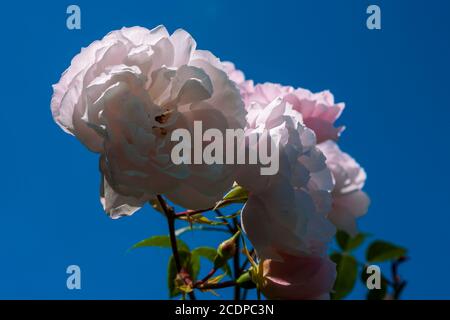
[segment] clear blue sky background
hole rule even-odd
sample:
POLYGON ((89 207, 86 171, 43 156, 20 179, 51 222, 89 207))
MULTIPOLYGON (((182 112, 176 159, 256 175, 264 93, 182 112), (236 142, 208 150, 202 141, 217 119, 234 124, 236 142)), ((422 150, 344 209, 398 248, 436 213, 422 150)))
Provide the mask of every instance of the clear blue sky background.
MULTIPOLYGON (((257 82, 272 81, 317 90, 330 89, 338 100, 347 102, 347 107, 339 122, 348 126, 341 140, 342 148, 353 155, 368 171, 367 190, 373 200, 370 212, 359 223, 363 230, 405 246, 410 250, 411 259, 400 271, 409 281, 404 298, 450 298, 449 215, 450 200, 449 181, 450 152, 448 138, 450 111, 449 80, 450 58, 450 3, 444 0, 412 1, 318 1, 152 1, 76 1, 82 12, 82 31, 66 30, 66 1, 42 1, 26 4, 15 1, 2 4, 0 24, 2 28, 0 135, 2 143, 0 162, 1 173, 0 192, 0 298, 167 298, 166 267, 169 252, 162 249, 146 249, 125 253, 132 244, 151 235, 166 233, 165 220, 148 207, 130 218, 113 221, 104 216, 98 199, 99 179, 97 155, 90 153, 74 138, 65 134, 54 124, 49 107, 53 84, 80 49, 114 29, 137 25, 151 28, 162 23, 171 31, 183 27, 194 36, 200 48, 210 50, 222 59, 233 61, 257 82), (369 4, 380 4, 382 11, 382 31, 370 31, 365 28, 366 9, 369 4), (66 266, 77 263, 82 269, 82 291, 66 290, 66 266)), ((184 238, 191 243, 216 245, 221 239, 205 233, 193 233, 184 238)), ((362 290, 357 291, 352 297, 362 297, 362 290)))

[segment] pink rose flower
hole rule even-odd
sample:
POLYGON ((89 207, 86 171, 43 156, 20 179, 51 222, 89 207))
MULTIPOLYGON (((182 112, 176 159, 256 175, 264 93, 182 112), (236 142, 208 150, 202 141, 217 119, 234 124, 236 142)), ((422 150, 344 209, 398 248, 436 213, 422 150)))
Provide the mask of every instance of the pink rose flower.
POLYGON ((268 83, 253 85, 253 81, 249 80, 245 80, 245 77, 242 71, 236 69, 232 63, 226 62, 225 68, 232 80, 236 82, 240 90, 247 109, 252 103, 256 102, 260 104, 268 104, 276 98, 280 97, 291 104, 293 108, 302 114, 304 123, 309 128, 315 132, 318 143, 328 140, 337 140, 344 128, 343 126, 339 127, 334 127, 334 123, 340 116, 345 106, 343 103, 335 103, 333 95, 328 91, 324 91, 317 93, 313 93, 308 90, 300 88, 296 89, 292 87, 274 83, 268 83))
POLYGON ((336 143, 332 141, 326 141, 318 146, 326 156, 328 166, 332 171, 335 182, 335 186, 332 193, 333 200, 332 209, 329 215, 329 219, 333 222, 338 229, 343 230, 353 236, 357 234, 356 218, 360 217, 367 212, 370 200, 366 193, 362 191, 366 178, 366 174, 363 168, 350 156, 340 150, 336 143))
POLYGON ((242 97, 246 105, 247 105, 248 100, 249 96, 253 93, 254 89, 254 85, 253 80, 246 80, 245 77, 244 73, 240 70, 236 69, 234 64, 232 62, 226 61, 222 62, 224 70, 229 75, 230 79, 231 80, 235 82, 239 89, 242 97))
MULTIPOLYGON (((279 150, 280 154, 279 174, 271 176, 261 176, 258 166, 247 165, 239 170, 237 182, 249 191, 249 198, 242 211, 242 222, 244 230, 257 252, 259 257, 263 259, 279 259, 278 250, 292 255, 303 254, 324 254, 326 246, 335 233, 335 228, 327 219, 327 214, 331 208, 331 191, 334 185, 331 173, 326 164, 324 155, 317 147, 314 133, 302 124, 302 115, 291 107, 289 103, 280 98, 277 98, 266 106, 255 103, 249 108, 247 118, 246 135, 267 133, 279 150)), ((257 148, 249 144, 247 148, 257 148)))
POLYGON ((105 178, 102 184, 102 202, 106 211, 113 217, 131 214, 157 194, 164 194, 175 203, 188 208, 195 209, 213 205, 231 187, 235 178, 234 167, 226 165, 176 165, 171 161, 170 153, 174 145, 170 138, 173 129, 184 128, 192 132, 194 121, 199 120, 203 122, 203 129, 216 128, 223 133, 230 128, 243 128, 245 121, 245 109, 236 84, 230 80, 219 60, 208 51, 196 50, 196 43, 188 33, 180 29, 169 35, 163 25, 151 30, 139 27, 125 28, 111 32, 99 41, 95 41, 73 58, 71 65, 63 74, 59 82, 53 86, 54 92, 51 102, 52 115, 59 126, 66 132, 76 136, 89 150, 100 154, 100 168, 105 178))
POLYGON ((262 264, 264 281, 261 291, 267 298, 272 299, 297 300, 318 300, 329 299, 329 294, 333 287, 336 276, 336 266, 328 257, 312 256, 294 256, 282 254, 283 261, 270 260, 264 260, 262 264))
MULTIPOLYGON (((265 104, 263 100, 253 102, 248 106, 247 123, 245 131, 247 136, 266 133, 279 151, 279 173, 273 176, 260 176, 259 166, 246 165, 239 170, 237 182, 249 191, 249 198, 242 210, 241 217, 243 228, 258 256, 263 275, 261 290, 265 296, 271 299, 328 299, 336 276, 335 264, 331 262, 327 256, 327 246, 335 233, 335 227, 328 219, 327 215, 331 208, 331 191, 334 187, 333 177, 326 163, 326 158, 317 147, 315 133, 304 125, 302 114, 293 108, 290 103, 276 94, 271 102, 265 104)), ((256 146, 247 141, 247 148, 252 149, 260 148, 260 139, 256 146)))

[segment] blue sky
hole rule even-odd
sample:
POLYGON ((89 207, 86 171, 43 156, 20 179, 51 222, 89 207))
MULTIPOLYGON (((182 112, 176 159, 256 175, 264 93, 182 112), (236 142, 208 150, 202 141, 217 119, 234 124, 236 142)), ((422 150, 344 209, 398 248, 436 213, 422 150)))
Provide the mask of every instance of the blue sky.
MULTIPOLYGON (((0 109, 1 167, 0 278, 0 298, 51 298, 64 299, 123 298, 140 299, 167 298, 166 267, 169 251, 162 249, 145 249, 128 253, 127 249, 136 242, 151 235, 166 234, 165 220, 148 207, 130 218, 113 221, 104 216, 98 199, 99 179, 97 156, 87 151, 76 139, 65 134, 54 124, 49 107, 53 85, 80 49, 114 29, 136 25, 151 28, 163 23, 170 31, 183 27, 195 37, 199 48, 210 50, 223 60, 231 60, 257 82, 269 81, 303 87, 316 91, 327 89, 332 91, 338 101, 345 101, 347 105, 339 123, 348 126, 340 141, 342 149, 353 155, 368 172, 367 191, 373 200, 369 213, 360 222, 361 229, 409 248, 410 260, 400 271, 409 282, 404 298, 450 298, 450 278, 445 275, 450 268, 448 252, 450 216, 448 120, 450 116, 449 76, 450 72, 449 2, 444 0, 418 1, 334 1, 330 0, 298 1, 128 1, 118 3, 107 1, 76 1, 82 12, 82 30, 66 29, 66 9, 70 2, 39 1, 24 5, 17 2, 2 4, 1 22, 2 26, 2 105, 0 109), (66 287, 66 266, 78 264, 82 271, 82 290, 69 292, 66 287), (366 28, 366 9, 369 4, 379 4, 382 11, 382 30, 371 31, 366 28)), ((203 233, 191 233, 184 238, 194 245, 220 243, 221 237, 203 233)), ((352 297, 362 297, 362 291, 358 289, 352 297)))

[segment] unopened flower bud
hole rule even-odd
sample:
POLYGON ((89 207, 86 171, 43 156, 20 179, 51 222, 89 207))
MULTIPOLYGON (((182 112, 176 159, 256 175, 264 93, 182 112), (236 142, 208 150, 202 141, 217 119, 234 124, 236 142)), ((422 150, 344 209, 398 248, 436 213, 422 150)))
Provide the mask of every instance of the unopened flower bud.
POLYGON ((252 289, 257 287, 253 281, 251 273, 252 271, 252 267, 251 269, 247 271, 240 275, 236 282, 241 288, 252 289))
POLYGON ((221 267, 225 264, 227 260, 231 258, 235 255, 237 247, 237 242, 239 238, 240 232, 241 231, 238 231, 230 238, 222 242, 219 246, 217 250, 217 255, 214 261, 214 265, 216 269, 221 267))

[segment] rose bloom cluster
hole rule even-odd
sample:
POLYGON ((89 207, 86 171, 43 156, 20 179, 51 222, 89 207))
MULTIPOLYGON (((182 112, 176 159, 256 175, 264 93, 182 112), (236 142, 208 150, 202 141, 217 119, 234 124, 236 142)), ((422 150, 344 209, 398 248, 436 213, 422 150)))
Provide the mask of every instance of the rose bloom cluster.
POLYGON ((369 198, 362 190, 366 177, 365 172, 353 158, 341 151, 336 142, 344 128, 333 125, 344 109, 344 104, 335 102, 332 94, 328 91, 313 93, 308 90, 273 83, 255 84, 250 80, 245 80, 244 74, 235 68, 231 62, 225 62, 225 67, 231 79, 237 83, 246 106, 247 114, 246 133, 267 131, 280 148, 280 169, 279 174, 263 181, 248 170, 241 170, 237 181, 249 190, 249 198, 242 211, 242 224, 260 259, 264 278, 261 289, 267 297, 282 299, 327 299, 332 289, 336 275, 335 265, 327 256, 327 246, 334 236, 336 229, 342 230, 353 236, 357 233, 356 218, 366 213, 369 205, 369 198))
POLYGON ((343 129, 334 125, 345 107, 342 103, 335 103, 333 95, 328 91, 313 93, 307 90, 273 83, 255 84, 229 62, 222 62, 209 51, 197 50, 195 40, 184 30, 178 30, 171 34, 162 26, 150 30, 139 27, 125 28, 111 32, 101 40, 93 42, 76 56, 55 86, 51 104, 52 115, 58 125, 66 132, 75 136, 90 150, 99 154, 99 167, 102 174, 101 185, 101 202, 108 215, 113 218, 131 215, 158 194, 163 194, 174 203, 191 210, 212 207, 236 182, 250 193, 242 212, 241 220, 244 231, 255 249, 262 272, 261 290, 266 297, 274 299, 327 299, 332 290, 336 274, 336 265, 328 258, 327 248, 337 229, 343 230, 352 235, 357 233, 356 218, 366 213, 370 200, 362 190, 366 177, 365 172, 354 159, 340 149, 336 143, 343 129), (193 131, 195 121, 202 121, 203 129, 215 128, 225 133, 226 129, 244 129, 247 136, 265 133, 280 151, 279 170, 275 176, 260 176, 259 169, 245 165, 213 164, 173 164, 170 156, 174 143, 170 137, 175 129, 181 128, 193 131))

